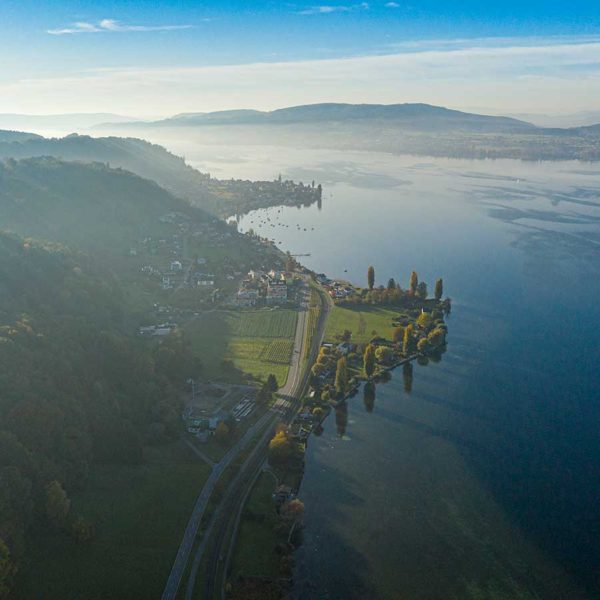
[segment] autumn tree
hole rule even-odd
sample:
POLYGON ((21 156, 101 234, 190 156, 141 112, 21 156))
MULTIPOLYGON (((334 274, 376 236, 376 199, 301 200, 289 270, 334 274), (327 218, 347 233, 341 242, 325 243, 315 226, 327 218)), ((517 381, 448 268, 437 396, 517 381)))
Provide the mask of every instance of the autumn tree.
POLYGON ((409 283, 409 292, 413 297, 416 293, 418 284, 418 276, 416 272, 417 271, 412 271, 410 276, 409 283))
POLYGON ((337 362, 335 381, 335 388, 338 395, 342 396, 346 394, 348 390, 348 376, 347 363, 346 358, 342 356, 337 362))
POLYGON ((427 338, 428 342, 431 346, 436 347, 442 346, 445 342, 446 332, 442 327, 437 327, 429 333, 427 338))
POLYGON ((365 349, 363 360, 363 366, 365 374, 369 378, 373 375, 375 367, 375 349, 373 345, 369 344, 365 349))
POLYGON ((435 285, 434 296, 437 301, 440 301, 442 297, 443 293, 443 282, 442 278, 438 278, 440 279, 437 279, 435 285))
POLYGON ((414 343, 413 334, 414 328, 412 324, 409 324, 405 329, 404 333, 403 346, 403 351, 406 356, 412 351, 414 347, 414 343))
POLYGON ((280 509, 280 515, 282 519, 291 523, 299 523, 302 521, 304 514, 304 503, 297 498, 293 499, 288 501, 283 504, 280 509))
POLYGON ((426 352, 428 347, 428 343, 426 338, 420 338, 417 344, 417 349, 420 353, 424 353, 426 352))
POLYGON ((404 328, 401 326, 397 326, 393 331, 393 333, 392 338, 395 343, 399 344, 403 342, 404 332, 404 328))
POLYGON ((428 331, 433 325, 433 319, 430 313, 425 312, 421 312, 421 313, 417 319, 417 323, 423 330, 428 331))
POLYGON ((293 453, 293 447, 292 442, 284 430, 280 429, 274 436, 269 443, 268 451, 269 453, 269 462, 274 465, 284 465, 291 457, 293 453))
POLYGON ((378 362, 385 364, 389 364, 393 357, 393 353, 391 349, 385 346, 381 346, 376 349, 375 355, 378 362))
POLYGON ((49 520, 55 525, 63 525, 67 519, 70 509, 71 502, 62 486, 57 480, 52 480, 46 487, 46 513, 49 520))
POLYGON ((373 290, 375 282, 375 271, 373 266, 369 266, 367 275, 368 285, 369 290, 373 290))

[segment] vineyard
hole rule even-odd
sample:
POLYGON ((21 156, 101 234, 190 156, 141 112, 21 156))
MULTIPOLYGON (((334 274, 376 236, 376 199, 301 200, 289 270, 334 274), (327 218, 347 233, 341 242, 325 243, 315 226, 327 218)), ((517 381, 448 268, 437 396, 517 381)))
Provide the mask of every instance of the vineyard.
POLYGON ((265 362, 280 364, 289 364, 292 356, 294 342, 290 339, 277 339, 268 343, 263 349, 261 353, 260 359, 265 362))
POLYGON ((265 338, 293 338, 295 334, 297 318, 297 312, 290 310, 261 310, 237 313, 233 313, 228 316, 228 321, 233 335, 246 338, 256 337, 265 338))

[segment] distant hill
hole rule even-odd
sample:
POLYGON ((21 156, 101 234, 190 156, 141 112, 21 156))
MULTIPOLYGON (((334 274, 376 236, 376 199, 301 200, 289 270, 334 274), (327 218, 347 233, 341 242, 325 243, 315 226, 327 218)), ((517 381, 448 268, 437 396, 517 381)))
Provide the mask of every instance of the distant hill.
POLYGON ((0 130, 0 143, 4 143, 21 142, 34 139, 41 139, 41 136, 36 134, 23 132, 19 131, 5 130, 0 130))
POLYGON ((135 131, 139 135, 152 139, 177 135, 185 128, 185 134, 202 144, 258 144, 329 149, 375 151, 397 154, 465 158, 511 158, 527 160, 600 160, 600 133, 593 127, 555 128, 543 128, 515 118, 468 113, 425 104, 359 105, 330 103, 291 107, 267 112, 249 110, 182 114, 172 118, 153 122, 99 126, 114 133, 135 131))
POLYGON ((513 118, 479 115, 423 104, 395 104, 391 105, 324 103, 320 104, 298 106, 266 112, 251 110, 240 110, 205 113, 181 114, 169 119, 147 123, 129 124, 133 127, 156 126, 250 125, 305 124, 325 122, 372 121, 384 121, 410 128, 430 131, 434 129, 480 131, 510 132, 535 130, 535 126, 513 118))
POLYGON ((24 114, 2 113, 0 116, 0 128, 32 130, 52 130, 59 131, 63 130, 69 132, 84 130, 99 124, 109 121, 115 123, 121 123, 134 121, 135 119, 117 114, 107 113, 82 113, 47 115, 30 115, 24 114))

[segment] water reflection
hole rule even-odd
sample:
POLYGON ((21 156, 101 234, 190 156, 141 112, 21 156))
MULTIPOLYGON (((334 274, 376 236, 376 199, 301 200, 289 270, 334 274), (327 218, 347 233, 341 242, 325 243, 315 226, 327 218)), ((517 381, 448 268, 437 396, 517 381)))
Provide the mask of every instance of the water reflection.
POLYGON ((373 412, 375 404, 376 396, 376 386, 374 382, 368 381, 363 387, 363 403, 366 411, 370 413, 373 412))

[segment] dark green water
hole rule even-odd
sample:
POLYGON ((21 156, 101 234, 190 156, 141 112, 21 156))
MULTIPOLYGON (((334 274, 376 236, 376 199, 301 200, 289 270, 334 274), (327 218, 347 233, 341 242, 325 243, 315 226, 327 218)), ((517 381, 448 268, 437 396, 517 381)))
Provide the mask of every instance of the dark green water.
POLYGON ((270 209, 249 214, 240 220, 241 230, 252 228, 295 253, 312 253, 302 261, 317 271, 363 283, 368 265, 374 264, 379 284, 393 276, 406 286, 412 268, 429 284, 442 275, 446 293, 453 298, 448 350, 440 363, 415 367, 409 393, 401 371, 394 372, 391 382, 378 386, 373 406, 360 394, 327 420, 322 436, 310 438, 301 496, 307 509, 304 542, 297 554, 295 598, 461 598, 555 598, 600 597, 600 532, 598 514, 600 491, 599 392, 600 280, 600 166, 575 163, 530 164, 511 161, 440 160, 372 154, 261 148, 217 149, 186 148, 186 154, 216 175, 274 178, 280 170, 287 177, 324 184, 322 207, 270 209))

